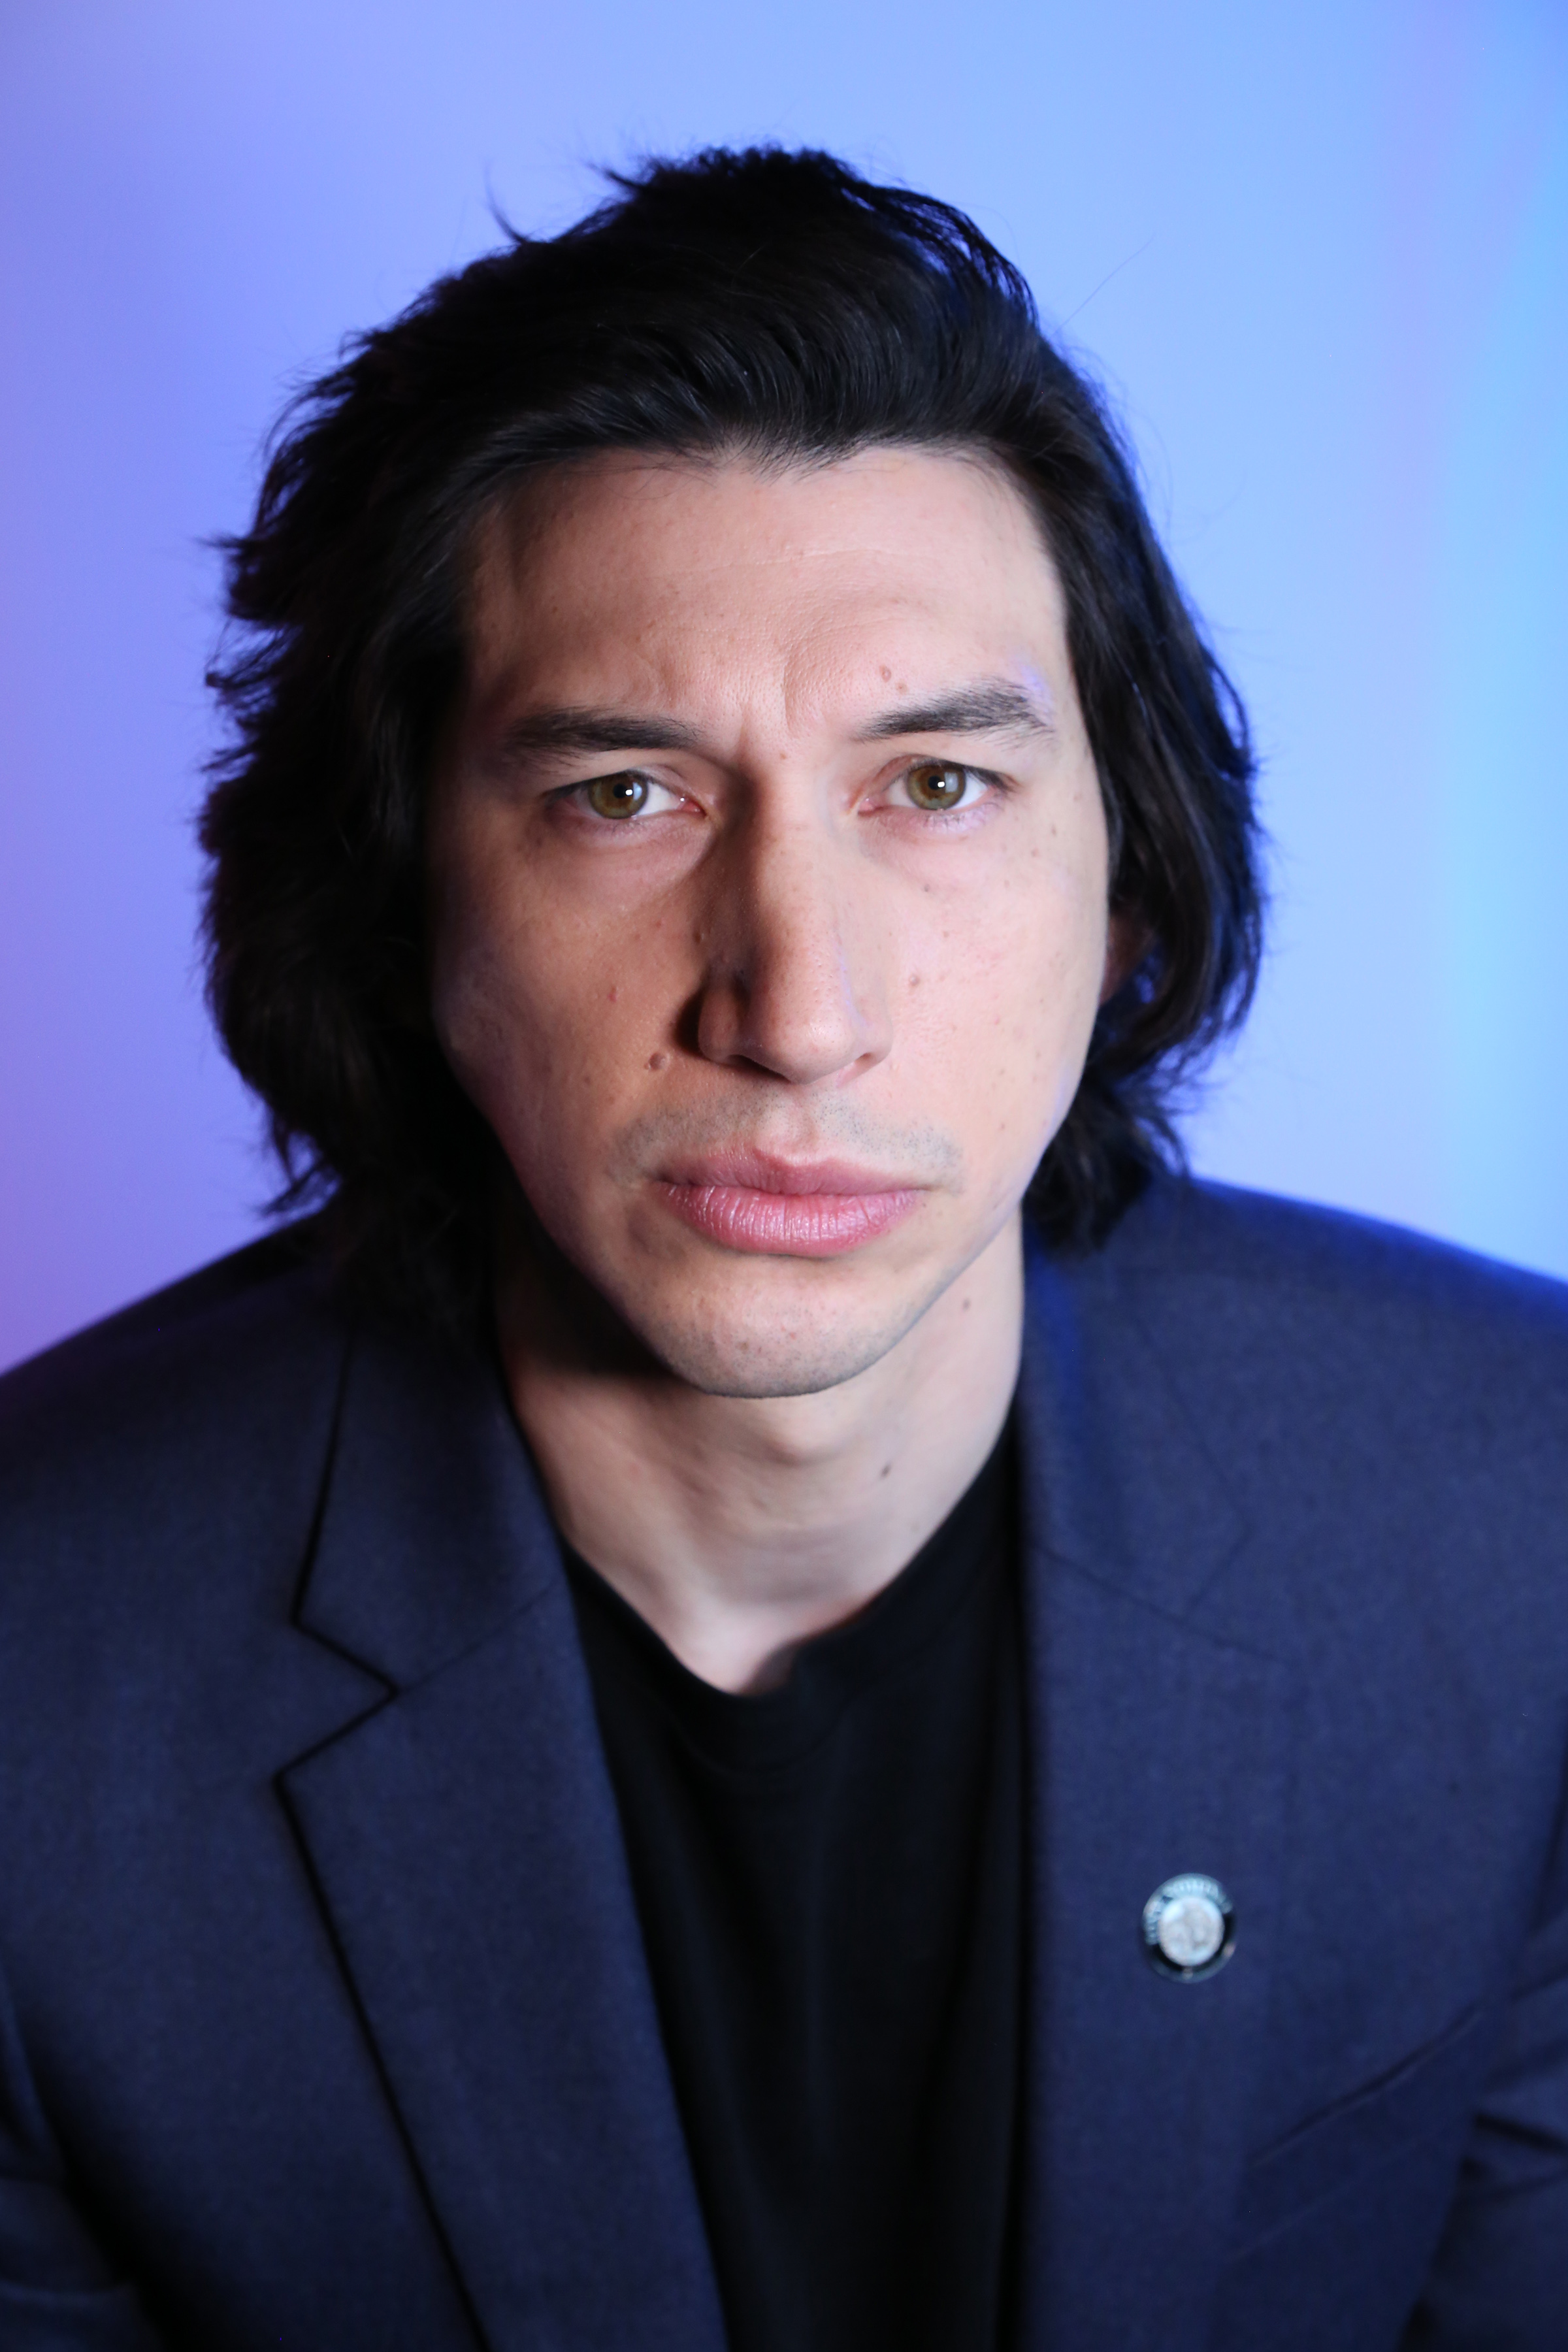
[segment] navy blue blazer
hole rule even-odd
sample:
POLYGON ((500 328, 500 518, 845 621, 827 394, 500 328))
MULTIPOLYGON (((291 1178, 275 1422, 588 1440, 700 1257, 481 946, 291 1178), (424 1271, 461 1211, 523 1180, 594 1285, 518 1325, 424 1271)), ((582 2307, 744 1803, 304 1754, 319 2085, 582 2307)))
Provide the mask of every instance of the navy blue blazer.
MULTIPOLYGON (((493 1373, 386 1330, 352 1330, 317 1274, 264 1243, 73 1341, 0 1384, 0 2341, 5 2352, 722 2352, 723 2324, 653 2005, 613 1801, 552 1528, 493 1373)), ((1568 1294, 1374 1226, 1235 1193, 1162 1181, 1092 1256, 1033 1255, 1020 1400, 1030 1824, 1019 2344, 1041 2352, 1343 2352, 1568 2347, 1568 1294), (1173 1982, 1147 1965, 1139 1922, 1152 1890, 1186 1870, 1220 1878, 1236 1903, 1235 1956, 1209 1979, 1173 1982)))

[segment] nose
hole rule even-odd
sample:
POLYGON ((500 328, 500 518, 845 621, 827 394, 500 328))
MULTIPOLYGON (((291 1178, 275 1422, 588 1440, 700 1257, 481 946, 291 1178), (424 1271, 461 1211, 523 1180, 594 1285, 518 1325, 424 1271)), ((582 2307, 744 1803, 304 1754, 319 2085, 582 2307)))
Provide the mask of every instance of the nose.
POLYGON ((853 848, 837 840, 832 821, 801 810, 785 816, 755 810, 717 869, 703 930, 707 959, 697 1018, 698 1050, 710 1062, 750 1066, 798 1086, 851 1077, 880 1062, 890 1047, 888 1001, 870 898, 871 874, 853 848))

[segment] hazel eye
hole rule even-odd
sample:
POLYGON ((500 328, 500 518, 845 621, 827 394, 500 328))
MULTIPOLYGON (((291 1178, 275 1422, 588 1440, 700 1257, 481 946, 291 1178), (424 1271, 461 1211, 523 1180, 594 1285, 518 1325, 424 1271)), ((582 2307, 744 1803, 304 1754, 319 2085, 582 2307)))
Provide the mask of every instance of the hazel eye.
POLYGON ((584 800, 597 816, 613 819, 625 819, 642 814, 651 795, 648 780, 629 772, 622 772, 594 779, 583 788, 584 800))
POLYGON ((906 772, 904 782, 910 800, 920 809, 938 813, 952 810, 963 803, 973 776, 968 768, 954 763, 929 761, 918 762, 906 772))

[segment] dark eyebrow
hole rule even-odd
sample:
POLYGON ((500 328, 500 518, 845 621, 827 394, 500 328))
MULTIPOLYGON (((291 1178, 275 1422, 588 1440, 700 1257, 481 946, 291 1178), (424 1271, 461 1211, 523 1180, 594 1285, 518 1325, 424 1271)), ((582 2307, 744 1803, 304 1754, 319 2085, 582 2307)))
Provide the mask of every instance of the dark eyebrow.
MULTIPOLYGON (((612 755, 631 751, 700 751, 703 741, 698 730, 665 717, 591 707, 565 707, 523 715, 506 727, 496 750, 502 761, 539 753, 578 756, 612 755)), ((879 715, 860 730, 858 740, 870 741, 914 734, 1048 733, 1053 730, 1050 714, 1028 690, 1007 680, 986 680, 948 692, 927 703, 900 707, 879 715)))
POLYGON ((869 740, 926 733, 958 734, 994 732, 1047 734, 1054 730, 1049 709, 1033 694, 1008 680, 984 680, 941 696, 932 701, 891 709, 879 716, 861 730, 860 740, 869 740))
POLYGON ((666 718, 602 709, 569 707, 524 715, 508 725, 496 746, 501 759, 522 757, 530 753, 611 754, 635 751, 683 751, 701 748, 698 731, 666 718))

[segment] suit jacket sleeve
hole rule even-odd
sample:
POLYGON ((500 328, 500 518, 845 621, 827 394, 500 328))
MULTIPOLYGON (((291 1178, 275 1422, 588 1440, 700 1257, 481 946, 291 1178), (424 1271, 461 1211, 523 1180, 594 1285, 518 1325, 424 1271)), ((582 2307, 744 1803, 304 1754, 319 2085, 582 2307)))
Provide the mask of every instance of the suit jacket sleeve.
POLYGON ((1568 2340, 1568 1802, 1564 1801, 1542 1903, 1519 1972, 1494 2069, 1474 2125, 1456 2199, 1428 2284, 1406 2336, 1406 2352, 1560 2352, 1568 2340))
POLYGON ((0 1981, 0 2343, 7 2352, 164 2352, 163 2340, 149 2322, 135 2289, 106 2255, 81 2216, 61 2153, 52 2137, 22 2051, 8 1993, 0 1981))

